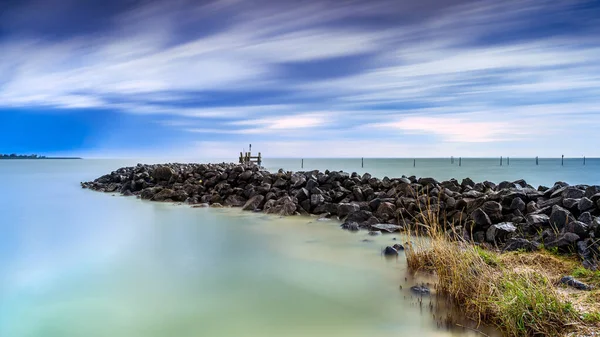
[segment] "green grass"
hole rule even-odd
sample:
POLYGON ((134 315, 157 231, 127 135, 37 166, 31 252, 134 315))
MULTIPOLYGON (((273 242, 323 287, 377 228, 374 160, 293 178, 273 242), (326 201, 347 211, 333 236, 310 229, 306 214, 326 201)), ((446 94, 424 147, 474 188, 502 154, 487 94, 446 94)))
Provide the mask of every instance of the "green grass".
POLYGON ((499 263, 498 255, 488 250, 486 250, 478 246, 475 246, 474 248, 476 252, 487 265, 494 267, 499 266, 500 262, 499 263))
POLYGON ((498 315, 498 322, 503 325, 508 335, 520 336, 535 335, 557 335, 564 329, 565 318, 574 316, 575 312, 571 303, 559 300, 552 288, 551 283, 543 276, 533 273, 525 274, 506 272, 501 277, 498 288, 498 293, 492 298, 498 315))
POLYGON ((573 270, 572 275, 576 278, 581 279, 581 280, 589 283, 593 283, 597 284, 600 283, 600 271, 594 271, 586 269, 585 268, 580 266, 573 270))
POLYGON ((584 313, 582 316, 582 320, 586 323, 591 324, 595 324, 600 323, 600 312, 591 312, 589 313, 584 313))

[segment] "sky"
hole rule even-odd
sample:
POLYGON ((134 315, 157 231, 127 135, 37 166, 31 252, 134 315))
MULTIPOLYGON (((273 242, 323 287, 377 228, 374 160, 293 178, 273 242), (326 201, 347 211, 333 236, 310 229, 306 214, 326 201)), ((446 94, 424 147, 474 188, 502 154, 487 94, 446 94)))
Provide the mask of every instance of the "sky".
POLYGON ((481 0, 344 0, 294 1, 272 0, 158 1, 122 0, 0 0, 0 153, 30 153, 108 158, 177 155, 208 158, 233 158, 250 143, 266 157, 471 157, 600 156, 600 1, 481 0))

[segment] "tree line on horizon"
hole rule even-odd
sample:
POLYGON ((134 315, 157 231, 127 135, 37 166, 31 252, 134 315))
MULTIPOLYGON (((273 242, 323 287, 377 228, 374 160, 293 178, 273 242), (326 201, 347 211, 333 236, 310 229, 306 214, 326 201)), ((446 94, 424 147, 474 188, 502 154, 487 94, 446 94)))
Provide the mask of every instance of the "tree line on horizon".
POLYGON ((41 156, 36 154, 26 155, 19 155, 12 153, 14 154, 0 154, 0 158, 5 159, 43 159, 47 157, 45 156, 41 156))

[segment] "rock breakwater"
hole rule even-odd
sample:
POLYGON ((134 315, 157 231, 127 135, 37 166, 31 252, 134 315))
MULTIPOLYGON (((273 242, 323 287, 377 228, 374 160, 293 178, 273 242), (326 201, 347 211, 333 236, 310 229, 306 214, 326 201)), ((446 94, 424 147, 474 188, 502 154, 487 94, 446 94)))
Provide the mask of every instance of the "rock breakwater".
POLYGON ((551 187, 540 186, 535 188, 523 180, 496 184, 488 181, 476 183, 470 179, 441 181, 431 178, 402 177, 398 178, 376 178, 367 173, 361 175, 339 171, 269 172, 258 167, 235 164, 175 164, 141 165, 121 168, 90 182, 81 182, 82 187, 101 192, 120 193, 127 196, 136 196, 145 200, 167 202, 184 202, 192 205, 240 207, 245 210, 285 216, 314 214, 322 217, 339 218, 343 223, 342 228, 354 231, 362 229, 372 232, 390 233, 417 228, 424 223, 424 212, 435 216, 444 229, 467 240, 508 251, 515 250, 538 250, 540 246, 563 253, 578 253, 585 267, 595 270, 600 252, 600 247, 596 241, 600 236, 600 186, 578 185, 572 186, 563 182, 557 182, 551 187))

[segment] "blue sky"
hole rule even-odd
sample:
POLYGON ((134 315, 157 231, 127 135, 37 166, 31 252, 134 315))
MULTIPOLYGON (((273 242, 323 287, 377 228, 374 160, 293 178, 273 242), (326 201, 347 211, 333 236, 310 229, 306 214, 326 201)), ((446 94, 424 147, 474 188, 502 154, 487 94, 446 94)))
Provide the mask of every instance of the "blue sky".
POLYGON ((517 1, 409 0, 369 1, 257 1, 227 0, 205 1, 92 1, 58 0, 6 1, 0 2, 0 153, 31 153, 109 157, 153 156, 230 157, 251 143, 267 157, 403 157, 454 156, 600 156, 600 5, 593 1, 517 1))

